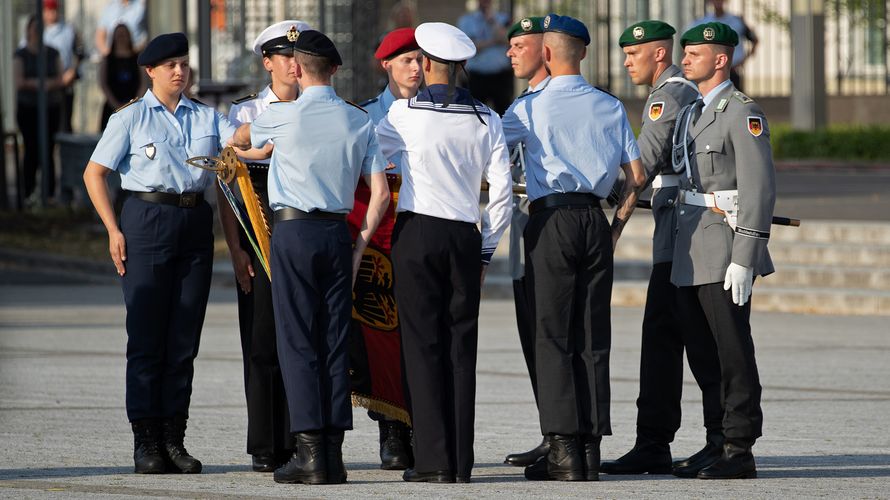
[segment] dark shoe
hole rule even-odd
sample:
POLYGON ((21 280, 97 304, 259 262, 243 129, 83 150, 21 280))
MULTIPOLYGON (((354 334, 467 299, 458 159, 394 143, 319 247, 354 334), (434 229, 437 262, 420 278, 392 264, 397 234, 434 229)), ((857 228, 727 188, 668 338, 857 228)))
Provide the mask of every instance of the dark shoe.
POLYGON ((724 440, 722 433, 709 433, 707 436, 707 441, 704 448, 687 459, 673 462, 672 467, 672 475, 683 478, 695 478, 700 471, 716 462, 722 455, 724 440))
POLYGON ((266 473, 275 471, 279 464, 275 457, 262 455, 252 455, 252 471, 266 473))
POLYGON ((196 474, 201 472, 202 468, 201 462, 190 455, 184 447, 184 436, 186 428, 186 419, 182 417, 175 417, 163 420, 163 442, 167 457, 168 470, 172 472, 180 472, 190 474, 196 474))
POLYGON ((561 481, 581 481, 585 479, 584 466, 584 458, 582 455, 582 444, 579 440, 579 437, 574 435, 554 435, 550 437, 550 449, 546 458, 547 470, 548 475, 551 479, 561 481))
POLYGON ((534 464, 541 458, 546 456, 550 448, 549 441, 546 436, 538 446, 526 452, 507 455, 503 463, 519 467, 526 467, 534 464))
POLYGON ((380 449, 381 469, 386 470, 404 470, 414 465, 410 441, 411 433, 411 429, 404 423, 397 421, 382 420, 378 421, 380 436, 380 449))
POLYGON ((347 474, 342 454, 342 447, 344 439, 344 430, 337 431, 325 431, 325 440, 326 468, 328 484, 342 484, 347 482, 347 474))
POLYGON ((552 480, 548 473, 547 465, 548 461, 546 456, 541 458, 533 464, 526 467, 524 471, 524 475, 528 480, 537 481, 547 481, 552 480))
POLYGON ((637 438, 635 446, 627 453, 616 460, 602 462, 600 466, 600 472, 615 475, 646 474, 670 474, 672 470, 671 458, 669 445, 650 441, 637 438))
POLYGON ((326 459, 323 432, 315 432, 307 432, 295 433, 296 448, 290 460, 284 465, 276 470, 273 477, 275 482, 290 484, 294 483, 315 484, 327 484, 326 459))
POLYGON ((408 468, 403 474, 403 480, 407 482, 418 482, 441 483, 454 483, 456 479, 453 473, 444 470, 429 472, 420 472, 416 471, 412 468, 408 468))
POLYGON ((600 453, 601 436, 585 435, 580 438, 583 440, 584 462, 584 468, 585 480, 590 481, 599 481, 600 461, 601 456, 600 453))
POLYGON ((750 446, 734 443, 727 441, 724 445, 722 455, 716 462, 700 471, 697 476, 700 479, 745 479, 757 477, 756 467, 753 455, 750 446))
POLYGON ((161 436, 160 425, 156 420, 150 419, 133 421, 131 424, 134 435, 134 472, 138 474, 159 474, 166 472, 166 464, 162 454, 160 444, 161 436))

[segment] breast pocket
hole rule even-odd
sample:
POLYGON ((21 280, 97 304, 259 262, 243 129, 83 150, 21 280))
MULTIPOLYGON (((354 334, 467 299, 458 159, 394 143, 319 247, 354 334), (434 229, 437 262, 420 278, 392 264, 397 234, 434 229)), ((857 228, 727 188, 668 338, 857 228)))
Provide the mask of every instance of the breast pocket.
POLYGON ((704 138, 699 138, 700 143, 697 149, 697 157, 699 170, 699 174, 704 177, 718 175, 724 172, 727 159, 724 142, 724 138, 714 138, 710 139, 704 138))
POLYGON ((218 133, 215 129, 199 127, 193 130, 190 137, 190 144, 189 148, 190 156, 216 156, 219 150, 219 137, 218 133))

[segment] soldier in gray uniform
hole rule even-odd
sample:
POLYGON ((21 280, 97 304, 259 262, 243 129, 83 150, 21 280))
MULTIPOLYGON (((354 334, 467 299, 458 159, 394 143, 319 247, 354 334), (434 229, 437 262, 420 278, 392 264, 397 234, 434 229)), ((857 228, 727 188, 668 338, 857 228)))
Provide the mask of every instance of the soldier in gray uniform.
POLYGON ((720 390, 720 373, 715 344, 708 329, 685 329, 676 313, 675 288, 670 281, 676 214, 674 208, 677 199, 679 176, 673 172, 670 152, 677 114, 682 108, 700 98, 696 85, 682 77, 682 71, 672 63, 674 27, 660 21, 642 21, 627 27, 618 40, 626 56, 624 64, 633 83, 652 87, 643 112, 641 133, 637 139, 647 178, 653 189, 651 202, 655 225, 653 237, 653 267, 649 283, 643 322, 636 444, 630 451, 616 460, 602 463, 600 471, 609 474, 666 474, 672 472, 670 445, 680 425, 684 345, 694 375, 702 392, 707 442, 705 449, 676 465, 673 472, 679 476, 692 477, 719 458, 722 450, 722 408, 720 390))
POLYGON ((683 109, 678 117, 672 157, 674 167, 681 177, 677 229, 671 280, 678 288, 678 298, 686 329, 708 328, 716 341, 721 373, 724 402, 723 426, 725 441, 721 458, 697 474, 702 479, 756 478, 756 468, 751 449, 756 439, 762 435, 761 391, 750 325, 750 295, 754 275, 768 275, 774 270, 767 248, 775 200, 775 178, 767 122, 760 105, 734 88, 729 78, 733 47, 738 44, 738 35, 727 25, 717 22, 704 24, 688 30, 680 39, 685 53, 683 61, 684 75, 697 84, 703 99, 683 109))

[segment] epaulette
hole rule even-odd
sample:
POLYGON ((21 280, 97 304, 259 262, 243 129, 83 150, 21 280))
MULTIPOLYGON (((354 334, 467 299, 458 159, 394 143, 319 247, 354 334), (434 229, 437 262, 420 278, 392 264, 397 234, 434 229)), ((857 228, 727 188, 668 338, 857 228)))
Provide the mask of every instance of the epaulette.
POLYGON ((128 102, 124 104, 118 108, 114 111, 116 113, 124 109, 134 103, 142 99, 140 98, 133 98, 128 102))
POLYGON ((541 89, 539 90, 528 92, 524 92, 517 97, 517 99, 522 98, 523 98, 539 93, 544 89, 541 89))
POLYGON ((741 103, 745 104, 753 102, 753 99, 752 99, 740 91, 734 91, 733 93, 733 97, 740 101, 741 103))
POLYGON ((286 100, 278 100, 276 101, 271 101, 270 104, 285 103, 293 102, 294 101, 286 100))
POLYGON ((380 99, 377 97, 373 97, 375 98, 371 98, 364 101, 359 104, 360 107, 365 107, 378 101, 380 99))
POLYGON ((350 105, 355 107, 356 108, 367 114, 369 112, 366 110, 361 106, 355 103, 348 100, 344 99, 344 103, 345 102, 350 105))
POLYGON ((209 105, 201 101, 196 98, 192 97, 188 98, 193 102, 194 102, 200 105, 207 106, 209 107, 209 105))
POLYGON ((233 105, 237 105, 248 101, 257 98, 258 94, 257 93, 254 93, 247 95, 234 100, 231 102, 233 105))
POLYGON ((618 99, 618 97, 606 90, 597 86, 593 87, 600 91, 607 94, 616 99, 618 99))

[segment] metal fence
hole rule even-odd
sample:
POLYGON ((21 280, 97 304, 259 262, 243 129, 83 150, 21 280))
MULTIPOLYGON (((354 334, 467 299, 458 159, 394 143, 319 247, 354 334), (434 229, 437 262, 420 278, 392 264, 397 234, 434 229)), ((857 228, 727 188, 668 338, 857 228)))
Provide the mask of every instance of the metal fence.
MULTIPOLYGON (((622 97, 642 96, 645 90, 634 86, 626 76, 623 66, 623 53, 617 45, 617 37, 626 26, 643 19, 663 19, 681 31, 704 13, 704 2, 692 0, 513 0, 514 18, 557 12, 578 17, 586 23, 591 33, 592 41, 583 69, 588 80, 622 97)), ((825 5, 825 49, 826 90, 829 95, 885 95, 890 93, 890 65, 888 59, 890 24, 890 0, 826 0, 825 5)), ((789 97, 791 90, 793 52, 790 32, 791 0, 733 0, 726 3, 726 11, 742 16, 760 40, 757 49, 743 67, 746 91, 754 96, 789 97)), ((678 46, 674 61, 680 62, 682 54, 678 46)))

